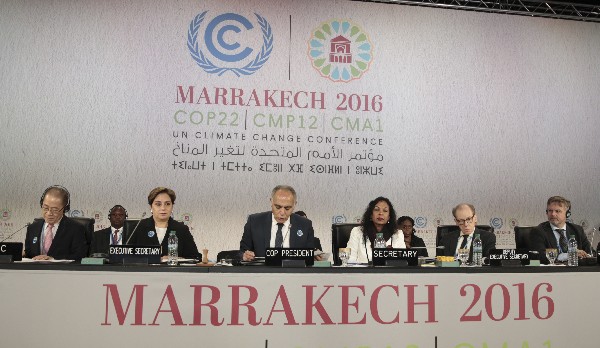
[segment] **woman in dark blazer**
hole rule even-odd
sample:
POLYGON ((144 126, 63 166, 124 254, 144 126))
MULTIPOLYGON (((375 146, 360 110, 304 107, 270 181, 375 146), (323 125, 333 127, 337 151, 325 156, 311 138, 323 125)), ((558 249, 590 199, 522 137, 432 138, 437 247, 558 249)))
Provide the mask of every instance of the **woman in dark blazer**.
POLYGON ((168 238, 171 231, 175 231, 178 238, 178 256, 182 258, 187 258, 200 259, 200 255, 198 251, 197 247, 188 227, 184 224, 174 220, 171 216, 176 197, 175 192, 171 189, 163 187, 157 187, 151 191, 148 197, 148 204, 150 205, 152 216, 146 219, 141 220, 139 225, 132 239, 134 245, 160 245, 163 258, 168 254, 168 238))
POLYGON ((414 221, 411 217, 407 216, 403 216, 399 218, 397 223, 399 227, 403 232, 404 236, 404 240, 407 248, 418 247, 418 256, 423 257, 428 257, 428 253, 427 249, 421 249, 426 247, 423 239, 415 235, 414 225, 414 221))

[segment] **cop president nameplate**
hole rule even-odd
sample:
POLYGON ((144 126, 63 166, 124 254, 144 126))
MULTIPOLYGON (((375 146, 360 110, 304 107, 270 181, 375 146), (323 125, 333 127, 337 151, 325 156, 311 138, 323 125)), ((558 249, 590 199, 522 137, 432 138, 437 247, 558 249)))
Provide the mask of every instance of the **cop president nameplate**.
POLYGON ((135 246, 127 245, 123 246, 117 245, 111 245, 109 248, 109 259, 110 263, 137 263, 144 264, 153 263, 157 264, 161 262, 161 247, 156 245, 144 246, 135 246))
POLYGON ((309 248, 267 248, 265 254, 265 264, 268 266, 286 266, 295 267, 312 266, 314 263, 314 250, 309 248))
POLYGON ((373 266, 418 266, 418 250, 412 249, 390 248, 373 248, 373 266))

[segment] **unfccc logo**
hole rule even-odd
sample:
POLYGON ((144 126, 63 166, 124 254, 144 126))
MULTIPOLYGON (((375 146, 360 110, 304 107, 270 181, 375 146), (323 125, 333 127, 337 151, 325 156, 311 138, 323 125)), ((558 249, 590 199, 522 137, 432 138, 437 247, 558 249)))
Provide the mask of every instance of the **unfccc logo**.
POLYGON ((425 228, 427 224, 427 218, 423 217, 416 217, 415 220, 415 226, 413 227, 420 228, 425 228))
POLYGON ((490 226, 494 228, 495 229, 499 229, 503 226, 503 222, 501 218, 495 217, 491 219, 490 220, 490 226))
POLYGON ((345 215, 341 214, 343 215, 336 215, 332 217, 332 222, 335 223, 344 223, 346 222, 346 218, 345 215))
POLYGON ((202 35, 206 51, 203 51, 198 43, 198 37, 200 29, 208 11, 204 11, 196 16, 190 23, 188 33, 187 46, 194 61, 207 73, 221 75, 227 72, 231 72, 237 76, 253 74, 263 66, 268 60, 273 48, 273 34, 269 23, 262 17, 255 13, 256 19, 262 34, 262 40, 256 35, 258 32, 250 21, 244 16, 233 13, 227 13, 219 15, 209 21, 202 35), (243 41, 243 46, 238 40, 243 41))

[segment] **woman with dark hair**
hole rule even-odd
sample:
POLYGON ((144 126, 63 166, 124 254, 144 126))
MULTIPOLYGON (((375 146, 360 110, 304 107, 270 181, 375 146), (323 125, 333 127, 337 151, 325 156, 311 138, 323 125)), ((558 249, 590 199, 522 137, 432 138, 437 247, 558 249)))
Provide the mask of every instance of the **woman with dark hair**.
POLYGON ((400 230, 398 231, 396 223, 396 213, 390 200, 384 197, 379 197, 370 202, 363 215, 361 225, 352 229, 347 246, 350 250, 349 262, 367 263, 372 261, 372 247, 377 233, 382 233, 388 247, 399 248, 405 248, 404 238, 400 230))
POLYGON ((428 257, 428 253, 423 239, 415 235, 414 225, 414 221, 411 217, 407 216, 403 216, 398 219, 397 226, 403 231, 404 239, 407 248, 418 248, 418 257, 428 257))
POLYGON ((175 231, 178 241, 178 256, 181 258, 200 259, 200 255, 197 248, 188 226, 180 222, 176 221, 171 217, 176 197, 175 192, 171 189, 164 187, 157 187, 150 192, 148 196, 148 203, 150 206, 152 216, 148 218, 141 220, 135 234, 132 238, 132 244, 137 245, 161 245, 161 254, 164 260, 168 252, 168 238, 171 231, 175 231))

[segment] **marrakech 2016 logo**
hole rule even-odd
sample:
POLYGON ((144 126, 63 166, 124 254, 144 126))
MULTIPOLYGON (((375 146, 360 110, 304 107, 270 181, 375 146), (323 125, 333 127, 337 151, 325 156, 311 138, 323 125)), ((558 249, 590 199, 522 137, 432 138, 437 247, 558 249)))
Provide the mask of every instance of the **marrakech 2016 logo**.
POLYGON ((0 209, 0 220, 4 221, 8 221, 10 219, 11 215, 11 214, 10 210, 6 209, 2 209, 1 211, 0 209))
POLYGON ((261 68, 268 61, 273 49, 273 35, 271 27, 265 18, 255 13, 257 23, 260 28, 261 36, 249 19, 241 15, 233 13, 226 13, 218 15, 207 23, 205 27, 201 27, 209 11, 205 11, 195 16, 189 26, 187 38, 187 46, 193 60, 207 73, 221 75, 230 72, 239 77, 243 75, 252 75, 261 68), (199 34, 204 46, 199 45, 199 34), (242 45, 238 40, 244 41, 242 45))
POLYGON ((331 21, 323 23, 313 31, 312 35, 308 42, 308 55, 311 60, 313 68, 317 70, 321 75, 335 82, 348 82, 356 79, 360 79, 365 72, 369 69, 373 57, 372 52, 372 45, 367 34, 357 25, 347 20, 331 20, 331 21))

